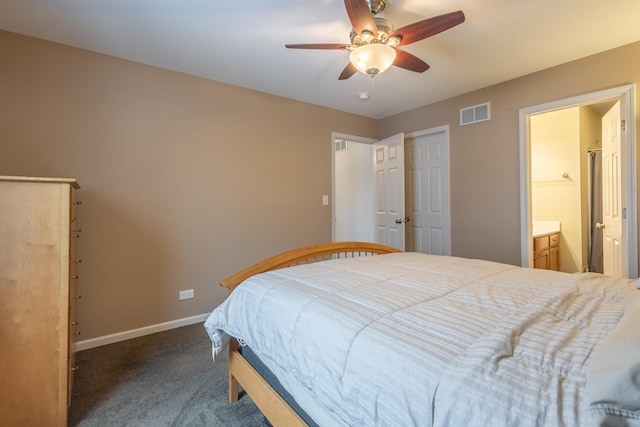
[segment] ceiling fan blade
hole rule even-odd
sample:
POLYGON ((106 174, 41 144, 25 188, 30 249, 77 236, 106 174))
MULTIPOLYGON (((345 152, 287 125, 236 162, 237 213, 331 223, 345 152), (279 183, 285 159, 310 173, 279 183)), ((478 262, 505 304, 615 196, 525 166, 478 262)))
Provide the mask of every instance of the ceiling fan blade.
POLYGON ((316 44, 286 44, 285 46, 286 48, 303 49, 319 49, 340 50, 348 47, 351 45, 339 44, 320 43, 316 44))
POLYGON ((400 28, 394 31, 390 36, 400 36, 402 39, 399 44, 400 46, 410 44, 432 36, 460 24, 465 21, 465 17, 463 11, 456 11, 423 20, 400 28))
POLYGON ((396 58, 392 65, 405 69, 416 72, 421 73, 425 71, 431 67, 419 58, 414 55, 400 49, 396 49, 396 58))
POLYGON ((350 21, 355 32, 359 35, 365 30, 370 31, 374 36, 377 36, 377 26, 375 22, 374 16, 366 2, 366 0, 345 0, 345 5, 350 21))
POLYGON ((339 80, 345 80, 349 78, 353 75, 358 71, 356 67, 350 62, 349 62, 342 72, 339 77, 339 80))

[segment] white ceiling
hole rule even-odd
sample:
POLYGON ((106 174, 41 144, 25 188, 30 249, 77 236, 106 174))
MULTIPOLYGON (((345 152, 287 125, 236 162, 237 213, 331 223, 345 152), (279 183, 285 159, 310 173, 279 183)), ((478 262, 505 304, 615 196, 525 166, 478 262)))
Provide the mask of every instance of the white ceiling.
POLYGON ((348 53, 341 51, 285 49, 285 43, 349 43, 350 24, 342 0, 152 0, 0 0, 0 29, 10 31, 235 85, 375 118, 382 118, 582 57, 640 40, 640 0, 390 0, 381 16, 390 20, 397 28, 430 17, 461 9, 467 17, 464 23, 440 34, 410 45, 405 48, 432 66, 422 75, 393 67, 370 82, 368 77, 359 73, 344 82, 337 78, 348 61, 348 53), (359 101, 358 93, 370 93, 369 101, 359 101))

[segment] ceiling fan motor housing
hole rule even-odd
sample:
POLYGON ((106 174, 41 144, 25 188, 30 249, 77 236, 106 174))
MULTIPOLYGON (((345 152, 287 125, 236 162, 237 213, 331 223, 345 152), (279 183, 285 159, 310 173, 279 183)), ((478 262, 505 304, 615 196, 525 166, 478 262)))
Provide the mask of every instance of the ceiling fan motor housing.
POLYGON ((352 29, 350 36, 351 41, 352 45, 359 46, 364 44, 373 43, 379 43, 386 44, 389 39, 389 35, 393 33, 394 29, 392 23, 388 20, 384 18, 379 17, 375 17, 375 21, 378 33, 376 38, 366 36, 368 35, 364 31, 363 34, 358 34, 352 29))
POLYGON ((375 15, 382 12, 385 9, 386 5, 386 1, 384 0, 366 0, 366 2, 370 9, 373 14, 375 15))

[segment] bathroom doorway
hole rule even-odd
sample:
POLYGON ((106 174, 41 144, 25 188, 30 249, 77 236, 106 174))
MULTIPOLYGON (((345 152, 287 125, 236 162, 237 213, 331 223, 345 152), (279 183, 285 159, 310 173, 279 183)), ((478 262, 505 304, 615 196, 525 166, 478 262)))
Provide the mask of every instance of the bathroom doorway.
POLYGON ((520 110, 521 154, 521 210, 522 266, 533 266, 533 246, 534 220, 560 223, 560 270, 568 272, 591 270, 590 244, 596 244, 590 230, 600 222, 591 220, 593 197, 590 181, 589 153, 597 151, 601 142, 601 118, 616 101, 621 101, 621 127, 622 144, 619 183, 621 203, 621 226, 623 238, 621 242, 621 269, 616 275, 637 277, 637 218, 635 145, 630 142, 635 140, 634 115, 634 85, 622 87, 520 110), (570 120, 573 125, 557 132, 553 130, 557 124, 570 120), (568 138, 573 138, 573 144, 562 143, 568 138))
MULTIPOLYGON (((589 155, 595 155, 602 147, 602 119, 604 112, 608 111, 613 101, 607 101, 601 103, 567 108, 533 115, 530 119, 531 163, 531 187, 532 237, 535 242, 541 242, 541 236, 555 235, 554 255, 553 259, 555 267, 560 271, 571 273, 583 271, 594 271, 590 264, 589 259, 593 249, 591 235, 602 235, 602 228, 591 229, 590 213, 596 215, 602 212, 601 205, 601 185, 593 186, 594 182, 589 179, 591 175, 590 166, 600 166, 600 163, 594 163, 599 157, 590 159, 589 155), (591 202, 600 202, 599 210, 597 204, 591 202)), ((534 244, 534 261, 539 260, 544 253, 540 253, 540 243, 534 244)), ((602 245, 599 254, 602 259, 602 245)))

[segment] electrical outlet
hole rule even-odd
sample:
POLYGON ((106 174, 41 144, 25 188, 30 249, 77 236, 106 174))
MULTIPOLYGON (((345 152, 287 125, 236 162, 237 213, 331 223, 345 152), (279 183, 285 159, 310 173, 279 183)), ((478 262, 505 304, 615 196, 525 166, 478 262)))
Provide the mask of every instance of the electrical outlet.
POLYGON ((179 291, 179 300, 181 300, 190 299, 194 297, 194 290, 192 289, 187 289, 189 290, 185 290, 179 291))

